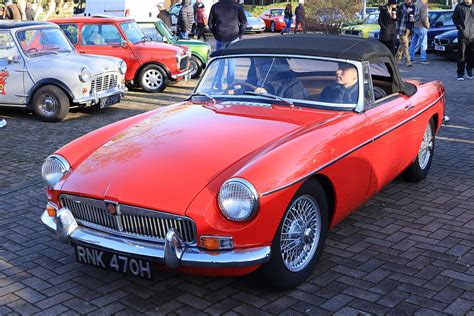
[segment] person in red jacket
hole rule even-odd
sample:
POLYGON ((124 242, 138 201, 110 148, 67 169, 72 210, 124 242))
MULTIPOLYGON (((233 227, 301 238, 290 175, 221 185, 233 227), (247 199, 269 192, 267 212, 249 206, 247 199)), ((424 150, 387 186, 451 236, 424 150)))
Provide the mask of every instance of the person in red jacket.
POLYGON ((195 14, 196 18, 196 33, 198 41, 201 37, 202 37, 204 41, 208 41, 207 40, 205 33, 205 27, 207 24, 207 19, 206 17, 204 4, 201 1, 197 6, 195 14))

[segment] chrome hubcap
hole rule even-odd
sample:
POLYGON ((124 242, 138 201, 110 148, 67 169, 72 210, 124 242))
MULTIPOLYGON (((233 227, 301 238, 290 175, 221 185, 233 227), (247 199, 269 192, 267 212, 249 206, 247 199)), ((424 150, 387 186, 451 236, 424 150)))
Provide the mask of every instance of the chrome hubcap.
POLYGON ((42 113, 47 116, 53 116, 57 111, 59 107, 59 105, 58 101, 54 96, 50 95, 44 95, 40 100, 39 108, 42 113))
POLYGON ((163 76, 160 71, 159 71, 155 69, 151 69, 145 72, 144 76, 143 83, 146 88, 154 90, 155 89, 159 88, 163 83, 163 76))
POLYGON ((425 169, 427 166, 429 162, 432 153, 433 147, 433 136, 431 124, 428 124, 427 128, 426 128, 420 148, 418 153, 418 157, 419 165, 421 169, 425 169))
POLYGON ((319 208, 315 200, 310 195, 306 195, 300 197, 292 203, 284 219, 280 239, 280 250, 283 261, 287 269, 293 272, 298 272, 305 268, 309 263, 313 257, 319 242, 321 230, 321 217, 319 208))
POLYGON ((191 60, 190 63, 190 67, 191 71, 190 73, 191 77, 195 75, 197 72, 199 67, 197 63, 193 60, 191 60))

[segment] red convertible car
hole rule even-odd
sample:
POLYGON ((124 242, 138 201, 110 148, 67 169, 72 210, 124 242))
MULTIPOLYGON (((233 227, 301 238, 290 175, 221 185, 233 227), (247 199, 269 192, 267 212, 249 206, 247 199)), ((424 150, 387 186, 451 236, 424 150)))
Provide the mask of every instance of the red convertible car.
POLYGON ((443 85, 438 81, 424 83, 403 81, 389 51, 378 41, 351 37, 317 35, 242 40, 217 53, 191 96, 185 101, 123 120, 88 134, 63 147, 46 159, 42 168, 43 178, 48 187, 48 205, 42 216, 43 223, 57 234, 61 241, 72 244, 79 262, 151 279, 159 266, 184 272, 211 275, 241 275, 256 271, 273 289, 287 289, 297 286, 311 274, 322 252, 327 232, 401 173, 409 181, 422 181, 427 175, 433 158, 435 137, 443 121, 445 93, 443 85))
MULTIPOLYGON (((263 12, 260 17, 264 22, 265 24, 266 30, 270 30, 272 32, 281 31, 285 28, 286 24, 284 17, 284 8, 273 8, 275 9, 270 9, 263 12)), ((295 26, 295 18, 293 15, 293 18, 291 26, 292 31, 294 30, 295 26)), ((301 25, 297 30, 302 31, 301 25)))

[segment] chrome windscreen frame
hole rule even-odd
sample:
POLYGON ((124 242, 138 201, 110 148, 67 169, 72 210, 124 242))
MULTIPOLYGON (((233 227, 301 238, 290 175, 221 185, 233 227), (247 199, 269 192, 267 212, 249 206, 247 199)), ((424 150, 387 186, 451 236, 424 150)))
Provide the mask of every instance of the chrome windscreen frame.
MULTIPOLYGON (((209 69, 212 63, 220 59, 250 57, 276 57, 309 59, 325 61, 347 63, 353 65, 357 70, 359 80, 358 81, 359 96, 357 104, 347 104, 329 103, 296 99, 291 99, 287 98, 287 100, 293 103, 306 104, 306 105, 332 108, 337 109, 343 108, 349 110, 359 113, 363 113, 365 104, 364 93, 363 66, 362 62, 346 59, 303 55, 265 54, 240 54, 238 55, 229 55, 213 57, 209 61, 206 69, 209 69)), ((209 95, 213 97, 223 97, 231 99, 234 98, 255 99, 255 96, 245 95, 209 95)), ((204 75, 199 79, 198 83, 192 93, 196 93, 202 82, 208 78, 208 71, 206 71, 204 75)))

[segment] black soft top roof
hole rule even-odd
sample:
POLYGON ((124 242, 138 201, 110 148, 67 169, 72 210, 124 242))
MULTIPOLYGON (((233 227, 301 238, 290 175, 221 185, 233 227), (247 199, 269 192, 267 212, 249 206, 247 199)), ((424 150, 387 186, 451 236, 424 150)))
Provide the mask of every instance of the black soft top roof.
POLYGON ((32 22, 34 21, 29 22, 23 21, 25 22, 5 21, 1 21, 0 24, 0 30, 10 29, 23 27, 36 26, 50 26, 55 25, 49 22, 32 22))
POLYGON ((347 59, 357 61, 364 61, 382 58, 391 56, 390 51, 382 43, 377 40, 371 39, 364 39, 359 37, 336 35, 308 34, 306 35, 297 35, 273 37, 269 37, 254 39, 247 39, 235 43, 221 51, 213 52, 212 57, 219 56, 239 54, 275 54, 316 56, 343 59, 347 59))

